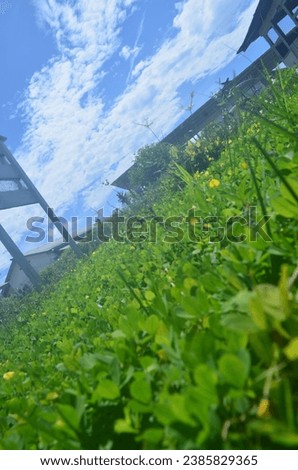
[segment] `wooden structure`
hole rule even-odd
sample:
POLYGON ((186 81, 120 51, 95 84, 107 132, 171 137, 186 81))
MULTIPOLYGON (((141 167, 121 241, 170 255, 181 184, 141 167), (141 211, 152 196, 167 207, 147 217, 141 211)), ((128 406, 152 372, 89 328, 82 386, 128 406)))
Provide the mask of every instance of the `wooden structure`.
MULTIPOLYGON (((28 205, 38 203, 43 209, 62 235, 64 240, 68 242, 77 255, 81 256, 81 251, 64 226, 60 223, 58 218, 34 185, 8 149, 4 143, 7 138, 0 136, 0 210, 10 209, 10 208, 28 205)), ((40 280, 38 273, 32 266, 26 257, 22 253, 0 223, 0 240, 11 255, 13 259, 21 268, 33 286, 38 287, 40 280)))
POLYGON ((284 64, 289 67, 294 66, 298 63, 298 0, 260 0, 249 29, 243 43, 237 52, 244 52, 251 44, 260 37, 265 38, 270 47, 284 64))

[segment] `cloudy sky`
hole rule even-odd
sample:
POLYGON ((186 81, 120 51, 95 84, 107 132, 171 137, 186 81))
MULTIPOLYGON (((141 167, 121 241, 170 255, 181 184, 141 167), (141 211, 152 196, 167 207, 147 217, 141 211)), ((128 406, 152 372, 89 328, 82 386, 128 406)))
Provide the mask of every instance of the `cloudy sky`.
MULTIPOLYGON (((94 216, 97 209, 104 207, 107 214, 116 203, 116 190, 103 183, 112 181, 131 165, 135 153, 141 146, 154 142, 155 136, 141 124, 150 121, 155 132, 161 139, 189 115, 190 94, 194 92, 194 110, 219 89, 219 81, 238 73, 267 48, 262 40, 257 41, 244 55, 236 56, 236 51, 242 43, 259 0, 0 0, 1 85, 0 90, 0 133, 8 138, 7 145, 44 197, 60 216, 68 218, 78 215, 82 222, 85 216, 94 216)), ((44 215, 42 210, 35 205, 1 211, 1 223, 24 252, 33 246, 25 241, 27 217, 44 215)), ((0 245, 0 272, 10 257, 0 245)))

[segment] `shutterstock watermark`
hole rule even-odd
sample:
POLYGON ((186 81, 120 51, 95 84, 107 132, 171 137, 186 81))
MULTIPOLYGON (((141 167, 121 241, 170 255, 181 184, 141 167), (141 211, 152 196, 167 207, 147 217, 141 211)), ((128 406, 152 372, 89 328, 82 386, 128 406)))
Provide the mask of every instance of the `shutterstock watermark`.
MULTIPOLYGON (((152 243, 162 242, 169 243, 177 243, 182 241, 195 242, 193 243, 204 241, 210 243, 221 242, 225 240, 235 243, 239 243, 247 241, 254 242, 260 238, 267 242, 272 241, 267 230, 271 216, 259 214, 255 206, 249 206, 244 215, 231 216, 225 219, 213 215, 202 216, 193 208, 189 209, 185 215, 159 216, 155 215, 151 217, 136 216, 126 217, 117 209, 109 216, 104 216, 102 208, 96 217, 87 216, 84 220, 84 228, 78 231, 79 219, 76 215, 68 219, 62 217, 52 220, 48 217, 31 217, 27 222, 27 228, 30 233, 26 236, 26 241, 31 243, 54 242, 55 223, 61 227, 63 226, 74 239, 81 242, 92 241, 108 242, 112 239, 120 243, 130 242, 135 243, 141 243, 145 242, 152 243)), ((82 226, 82 219, 79 224, 82 226)))
POLYGON ((5 14, 12 8, 12 3, 7 0, 0 0, 0 15, 4 15, 5 14))

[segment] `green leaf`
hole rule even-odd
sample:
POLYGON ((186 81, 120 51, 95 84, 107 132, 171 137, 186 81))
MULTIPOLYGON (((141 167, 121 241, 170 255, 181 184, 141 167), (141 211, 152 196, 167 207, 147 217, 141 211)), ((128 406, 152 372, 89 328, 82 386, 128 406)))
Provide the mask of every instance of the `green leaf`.
POLYGON ((207 273, 199 277, 199 283, 207 290, 211 292, 215 292, 224 288, 225 286, 220 277, 219 276, 212 273, 207 273))
POLYGON ((150 315, 149 317, 139 323, 141 328, 151 335, 154 335, 156 332, 158 328, 160 321, 156 315, 150 315))
POLYGON ((186 395, 172 394, 174 395, 169 395, 162 401, 154 406, 153 411, 156 418, 160 423, 167 426, 175 422, 180 422, 191 426, 195 426, 195 422, 191 417, 186 401, 186 395))
POLYGON ((246 290, 241 290, 234 296, 224 303, 224 311, 228 312, 232 310, 248 313, 249 311, 248 305, 249 301, 253 294, 250 291, 246 290))
POLYGON ((250 317, 244 314, 239 313, 231 314, 225 314, 221 320, 221 324, 226 328, 229 330, 244 333, 251 333, 257 331, 257 327, 250 317))
POLYGON ((151 389, 150 385, 147 381, 146 379, 137 379, 131 384, 130 389, 131 396, 142 403, 146 404, 150 402, 152 397, 151 389))
POLYGON ((80 358, 79 362, 83 369, 88 370, 90 370, 95 367, 95 365, 99 363, 97 356, 94 354, 85 354, 80 358))
POLYGON ((268 316, 278 321, 279 323, 285 320, 288 314, 287 309, 287 304, 284 291, 279 287, 267 284, 256 286, 254 296, 250 299, 249 306, 252 317, 254 321, 260 329, 266 329, 268 326, 268 316))
POLYGON ((260 285, 256 287, 257 296, 261 300, 261 304, 264 311, 267 314, 279 321, 285 320, 286 316, 283 310, 281 300, 281 293, 279 288, 275 286, 267 284, 263 284, 265 285, 260 285))
POLYGON ((153 444, 155 444, 159 443, 162 439, 164 435, 164 430, 159 428, 150 428, 148 429, 135 440, 138 441, 142 441, 149 442, 153 444))
POLYGON ((155 339, 156 344, 162 345, 166 345, 170 346, 171 342, 170 339, 170 334, 168 329, 165 323, 161 321, 160 320, 158 328, 156 332, 155 339))
POLYGON ((155 298, 157 296, 153 293, 155 292, 149 291, 145 291, 145 295, 144 293, 146 299, 148 302, 152 302, 155 298))
POLYGON ((121 330, 117 329, 112 332, 111 337, 114 339, 122 339, 126 337, 126 334, 121 330))
POLYGON ((206 365, 200 365, 195 368, 194 377, 195 381, 198 386, 197 388, 197 392, 200 398, 204 399, 206 405, 212 404, 216 404, 218 400, 217 395, 216 385, 218 380, 217 373, 208 366, 206 365))
POLYGON ((284 350, 284 351, 286 355, 289 360, 293 361, 298 359, 298 337, 294 337, 289 343, 284 350))
POLYGON ((131 424, 127 422, 127 421, 123 419, 118 419, 120 420, 117 420, 114 426, 114 429, 116 433, 120 434, 125 433, 132 434, 136 434, 137 432, 136 430, 132 428, 131 424))
POLYGON ((64 405, 60 404, 57 406, 59 413, 63 419, 72 429, 77 430, 79 429, 81 419, 83 412, 82 408, 78 410, 73 407, 69 405, 64 405))
POLYGON ((272 206, 276 213, 284 217, 289 218, 294 218, 298 217, 298 205, 290 200, 287 199, 283 197, 279 197, 273 200, 272 201, 272 206))
POLYGON ((296 202, 296 207, 297 205, 297 196, 296 199, 292 193, 294 192, 294 188, 297 188, 298 186, 298 179, 290 176, 291 177, 287 177, 286 180, 287 185, 283 184, 281 184, 281 195, 286 199, 294 203, 296 202), (291 190, 291 191, 289 190, 290 188, 291 190))
POLYGON ((252 318, 256 325, 262 330, 266 330, 268 326, 267 318, 266 317, 262 303, 262 299, 257 295, 254 296, 254 297, 250 299, 249 306, 252 318))
POLYGON ((103 379, 98 385, 93 393, 92 397, 93 401, 96 401, 102 399, 113 400, 117 399, 120 395, 120 391, 118 386, 112 381, 107 379, 103 379))
POLYGON ((247 376, 247 369, 241 360, 236 356, 232 354, 227 353, 222 356, 219 361, 219 369, 222 375, 226 382, 238 388, 242 388, 244 386, 247 376))

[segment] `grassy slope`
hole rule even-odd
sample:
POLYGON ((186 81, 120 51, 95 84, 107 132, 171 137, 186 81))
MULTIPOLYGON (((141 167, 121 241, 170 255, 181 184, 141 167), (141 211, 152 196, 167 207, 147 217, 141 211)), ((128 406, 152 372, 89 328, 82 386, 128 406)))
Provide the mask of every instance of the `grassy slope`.
POLYGON ((0 448, 6 449, 193 448, 289 448, 298 446, 297 397, 298 320, 293 274, 297 265, 297 200, 289 188, 296 188, 298 168, 297 131, 298 88, 296 74, 286 72, 258 103, 262 110, 261 116, 244 115, 240 118, 237 135, 228 143, 219 160, 203 173, 191 176, 180 167, 176 170, 183 187, 181 191, 156 199, 153 208, 155 214, 165 217, 178 215, 186 236, 179 242, 173 243, 174 231, 157 227, 157 243, 107 243, 77 265, 73 272, 61 281, 47 298, 34 294, 29 303, 24 305, 14 321, 6 323, 0 330, 0 448), (254 235, 264 214, 271 214, 270 222, 264 226, 272 241, 254 235), (189 241, 186 232, 189 223, 197 237, 197 241, 189 241), (227 227, 225 237, 217 242, 219 227, 227 227), (189 222, 188 212, 193 206, 196 212, 189 222), (205 218, 195 225, 195 217, 205 218))

